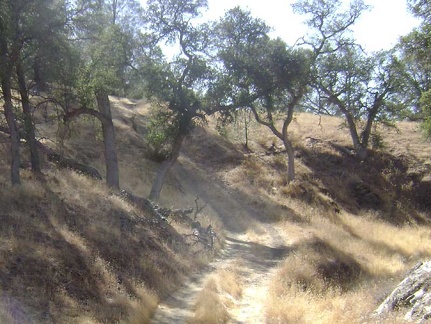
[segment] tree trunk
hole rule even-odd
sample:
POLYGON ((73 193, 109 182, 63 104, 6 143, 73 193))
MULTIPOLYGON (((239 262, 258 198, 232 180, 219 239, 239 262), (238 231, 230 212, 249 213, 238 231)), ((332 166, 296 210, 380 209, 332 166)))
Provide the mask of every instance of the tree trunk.
POLYGON ((16 71, 18 79, 18 83, 22 106, 24 119, 24 125, 27 143, 29 147, 32 171, 36 173, 41 173, 41 165, 38 151, 38 147, 35 135, 35 129, 32 118, 29 98, 25 81, 24 72, 22 68, 21 62, 18 61, 16 64, 16 71))
POLYGON ((114 125, 112 121, 112 117, 108 95, 104 93, 97 93, 96 96, 97 104, 99 112, 105 117, 101 120, 102 124, 102 128, 104 145, 104 151, 106 170, 106 182, 109 187, 119 190, 120 189, 119 180, 119 172, 118 163, 115 140, 115 132, 114 125))
POLYGON ((162 162, 162 163, 153 182, 153 184, 149 196, 149 200, 156 202, 159 200, 160 195, 166 176, 168 172, 172 167, 175 163, 179 156, 181 147, 185 137, 186 136, 181 134, 176 137, 173 144, 172 152, 169 158, 162 162))
POLYGON ((286 148, 288 164, 287 179, 286 177, 287 183, 289 183, 294 180, 295 180, 295 163, 294 159, 295 159, 294 149, 292 144, 290 140, 286 137, 285 137, 283 141, 285 148, 286 148))
POLYGON ((367 145, 367 143, 364 144, 361 140, 357 131, 356 125, 354 120, 350 113, 346 112, 343 111, 344 114, 348 125, 352 140, 355 154, 355 156, 358 160, 363 161, 365 160, 368 154, 367 145))
POLYGON ((33 79, 35 83, 35 89, 37 93, 43 92, 47 90, 47 84, 44 79, 42 70, 41 69, 41 62, 40 57, 36 54, 33 65, 33 71, 34 75, 33 79))
POLYGON ((376 97, 376 101, 373 106, 369 111, 366 125, 361 135, 361 142, 359 147, 355 148, 356 152, 356 156, 359 160, 363 161, 367 158, 368 152, 368 148, 369 140, 371 135, 372 129, 373 124, 377 115, 377 113, 381 105, 381 100, 377 99, 376 97))
POLYGON ((348 109, 344 104, 344 103, 339 100, 338 97, 334 96, 331 91, 326 88, 321 89, 331 98, 331 102, 337 106, 345 117, 348 125, 349 130, 353 144, 354 149, 356 158, 362 161, 367 157, 367 145, 364 146, 358 133, 357 128, 354 117, 348 109))
POLYGON ((14 185, 20 184, 20 150, 19 148, 20 144, 20 140, 16 123, 15 116, 13 111, 12 98, 10 86, 10 81, 3 77, 2 80, 2 86, 4 105, 4 114, 9 128, 11 143, 10 141, 11 164, 11 183, 14 185))
POLYGON ((18 51, 18 47, 14 48, 13 52, 9 53, 7 40, 5 38, 3 34, 3 26, 1 18, 0 21, 0 75, 2 92, 4 105, 4 113, 10 132, 10 136, 11 140, 10 144, 11 162, 11 182, 13 185, 20 184, 20 152, 19 150, 20 140, 16 123, 15 115, 13 110, 11 86, 12 62, 18 51))
POLYGON ((363 145, 359 145, 359 146, 355 148, 355 157, 360 161, 365 161, 368 155, 368 150, 367 148, 362 146, 363 145))
POLYGON ((286 181, 289 183, 295 179, 295 161, 294 149, 292 143, 289 139, 288 132, 288 128, 293 119, 294 110, 301 97, 297 96, 289 105, 287 109, 287 117, 283 123, 282 134, 283 138, 282 139, 284 145, 287 153, 288 163, 288 169, 286 181))

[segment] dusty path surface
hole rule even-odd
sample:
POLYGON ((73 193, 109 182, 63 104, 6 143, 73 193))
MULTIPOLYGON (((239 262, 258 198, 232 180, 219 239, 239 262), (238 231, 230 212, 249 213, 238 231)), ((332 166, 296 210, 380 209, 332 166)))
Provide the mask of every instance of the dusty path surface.
POLYGON ((244 262, 241 270, 243 282, 243 288, 242 297, 230 312, 230 315, 233 323, 265 323, 265 319, 264 304, 269 286, 270 280, 275 273, 278 264, 290 251, 289 247, 285 246, 285 242, 276 229, 269 225, 264 227, 267 232, 265 235, 260 235, 258 239, 259 243, 251 242, 247 242, 244 246, 240 248, 241 252, 239 254, 244 262))
POLYGON ((289 248, 285 246, 283 240, 274 227, 268 224, 262 224, 260 230, 259 236, 252 240, 245 234, 231 234, 226 237, 226 244, 219 257, 203 271, 194 275, 175 293, 159 305, 157 312, 153 318, 152 323, 187 323, 194 317, 194 308, 197 296, 210 276, 218 269, 234 264, 241 278, 242 296, 229 311, 230 315, 229 323, 264 323, 264 311, 263 307, 270 279, 274 272, 279 261, 289 252, 289 248))
POLYGON ((209 278, 218 270, 233 266, 240 279, 239 285, 242 289, 241 297, 233 302, 229 309, 229 323, 264 323, 264 304, 269 283, 275 272, 277 264, 289 253, 290 249, 278 231, 275 224, 271 222, 267 214, 268 210, 256 207, 251 201, 250 196, 233 188, 234 187, 214 175, 200 174, 189 159, 182 159, 181 164, 176 164, 175 171, 186 193, 190 191, 198 192, 200 197, 219 218, 225 227, 225 245, 217 258, 201 271, 191 276, 182 287, 160 304, 151 323, 157 324, 188 323, 195 316, 194 311, 198 295, 209 278))

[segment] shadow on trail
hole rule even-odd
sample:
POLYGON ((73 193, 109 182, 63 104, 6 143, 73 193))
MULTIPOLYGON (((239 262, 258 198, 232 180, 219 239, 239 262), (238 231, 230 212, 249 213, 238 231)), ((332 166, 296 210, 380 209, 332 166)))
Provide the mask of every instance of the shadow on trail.
POLYGON ((273 223, 283 219, 293 219, 300 223, 302 218, 293 211, 285 206, 275 203, 269 199, 265 199, 257 194, 253 196, 227 185, 215 177, 207 174, 203 175, 193 164, 185 159, 174 166, 175 174, 180 181, 182 187, 187 188, 189 192, 195 192, 215 213, 227 230, 233 233, 240 233, 244 232, 257 221, 264 223, 273 223))
POLYGON ((236 251, 238 256, 240 256, 243 261, 247 263, 247 267, 251 269, 255 272, 266 271, 270 268, 274 267, 292 251, 292 248, 287 246, 281 246, 273 247, 267 246, 253 242, 249 242, 240 240, 230 237, 226 237, 225 239, 232 247, 236 251))
POLYGON ((265 274, 277 266, 278 263, 292 251, 292 248, 287 246, 279 246, 273 247, 253 242, 246 241, 231 237, 225 237, 226 242, 225 248, 221 251, 216 259, 206 267, 199 272, 194 274, 188 279, 183 288, 174 293, 161 304, 151 323, 163 324, 178 323, 187 323, 194 315, 194 307, 197 295, 203 288, 210 275, 215 271, 228 265, 235 260, 238 273, 244 278, 250 278, 253 276, 265 274))

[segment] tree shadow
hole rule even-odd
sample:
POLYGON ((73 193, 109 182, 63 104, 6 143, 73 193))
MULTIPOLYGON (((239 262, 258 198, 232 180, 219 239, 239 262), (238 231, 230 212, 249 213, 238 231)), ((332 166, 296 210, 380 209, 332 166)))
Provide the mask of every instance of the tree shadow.
MULTIPOLYGON (((128 319, 130 308, 124 300, 128 298, 139 300, 141 296, 139 290, 142 284, 160 293, 159 298, 163 298, 172 292, 173 287, 177 286, 190 271, 193 257, 179 233, 168 224, 158 224, 145 214, 139 215, 112 205, 105 210, 84 207, 52 191, 46 186, 46 195, 41 199, 29 196, 24 197, 29 201, 20 201, 22 196, 12 197, 7 208, 3 208, 0 217, 1 224, 0 229, 0 284, 3 309, 19 323, 55 323, 80 316, 84 314, 101 322, 120 322, 128 319)), ((109 206, 108 197, 99 196, 101 203, 109 206)))
POLYGON ((36 216, 22 217, 17 218, 8 213, 1 215, 2 227, 1 236, 4 241, 15 241, 15 247, 7 251, 3 250, 2 255, 3 265, 0 269, 0 284, 2 288, 2 293, 24 305, 35 320, 43 322, 55 322, 50 310, 63 312, 65 306, 60 294, 64 294, 81 304, 87 303, 92 305, 103 304, 101 291, 87 256, 78 248, 64 239, 50 223, 48 216, 41 210, 36 216))
POLYGON ((186 145, 183 145, 182 154, 186 155, 194 162, 204 167, 209 167, 221 169, 227 167, 234 167, 240 165, 244 160, 244 154, 238 150, 237 146, 226 140, 221 136, 211 132, 207 129, 202 127, 197 127, 191 135, 187 139, 186 145))
MULTIPOLYGON (((427 196, 431 191, 431 186, 425 182, 421 182, 415 186, 407 173, 409 166, 409 159, 404 156, 394 156, 388 153, 379 151, 370 151, 368 158, 365 162, 361 162, 352 156, 336 151, 329 145, 311 150, 302 147, 298 148, 298 154, 303 163, 313 171, 313 176, 303 179, 309 184, 307 191, 317 191, 328 197, 344 210, 356 215, 368 211, 376 211, 382 219, 392 224, 397 225, 408 223, 427 224, 431 219, 423 217, 417 210, 430 209, 427 196)), ((297 197, 306 200, 308 196, 304 194, 297 197)), ((315 196, 316 192, 311 192, 311 196, 315 196)))
POLYGON ((294 251, 292 247, 283 245, 274 247, 268 246, 253 242, 244 241, 228 236, 225 239, 233 250, 235 250, 237 255, 239 256, 241 260, 245 261, 249 268, 257 272, 264 272, 269 269, 274 267, 291 252, 294 251))
POLYGON ((287 258, 285 262, 285 269, 282 271, 287 275, 285 278, 285 285, 294 286, 303 291, 310 291, 318 295, 324 294, 329 290, 336 290, 344 293, 355 289, 368 280, 370 273, 358 262, 354 256, 346 252, 318 237, 312 237, 291 247, 295 251, 291 254, 297 257, 291 259, 287 258))
POLYGON ((194 192, 201 199, 212 209, 228 231, 239 233, 244 232, 252 226, 254 221, 258 221, 264 223, 271 223, 286 219, 299 223, 307 221, 287 206, 274 202, 266 197, 262 197, 258 195, 252 196, 238 189, 232 188, 228 186, 220 180, 210 175, 204 175, 198 172, 193 164, 185 160, 180 160, 174 167, 174 173, 181 183, 183 187, 187 187, 190 192, 194 192))
MULTIPOLYGON (((364 241, 372 247, 376 249, 377 251, 381 251, 390 256, 398 255, 401 259, 407 260, 411 258, 412 256, 411 252, 406 250, 402 248, 402 246, 398 244, 397 245, 395 240, 393 246, 389 243, 381 240, 377 237, 365 237, 358 232, 354 227, 348 224, 339 216, 338 221, 346 232, 347 232, 354 237, 363 241, 364 241)), ((414 253, 416 258, 430 258, 431 254, 424 251, 414 253)))
POLYGON ((315 265, 317 276, 327 284, 333 287, 337 287, 344 291, 352 290, 368 275, 367 271, 356 261, 354 257, 318 238, 315 238, 314 240, 308 243, 309 247, 317 253, 322 256, 315 265))

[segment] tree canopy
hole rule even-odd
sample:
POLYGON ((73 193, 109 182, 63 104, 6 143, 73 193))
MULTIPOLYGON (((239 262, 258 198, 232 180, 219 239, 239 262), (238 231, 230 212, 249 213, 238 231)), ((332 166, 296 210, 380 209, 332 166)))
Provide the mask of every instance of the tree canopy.
POLYGON ((201 22, 201 13, 208 8, 207 0, 149 0, 143 8, 136 0, 86 0, 66 1, 0 0, 3 9, 0 13, 0 76, 5 118, 11 138, 11 180, 19 184, 20 141, 23 137, 31 152, 33 171, 38 171, 36 130, 31 115, 33 107, 30 98, 37 94, 61 107, 66 120, 85 113, 101 121, 104 143, 107 184, 119 190, 119 175, 115 144, 115 132, 109 101, 109 95, 147 97, 154 103, 148 137, 162 152, 163 165, 150 195, 157 200, 165 174, 178 157, 183 141, 199 121, 204 121, 206 116, 217 112, 224 117, 235 115, 240 110, 247 110, 257 122, 267 127, 286 149, 288 165, 287 181, 295 180, 294 147, 288 130, 295 112, 306 109, 315 113, 342 116, 351 136, 354 149, 359 159, 365 159, 373 126, 377 123, 390 124, 394 119, 407 118, 423 120, 424 127, 431 135, 430 57, 429 53, 430 9, 427 1, 409 0, 410 10, 423 20, 421 26, 402 38, 395 50, 367 54, 354 39, 350 29, 368 6, 361 0, 351 2, 349 6, 343 6, 341 0, 298 0, 292 5, 294 12, 304 16, 310 31, 291 47, 281 39, 271 37, 271 28, 265 22, 239 7, 227 11, 224 16, 214 22, 201 22), (19 94, 23 117, 17 116, 12 94, 15 90, 19 94), (20 134, 22 124, 25 132, 20 134))

